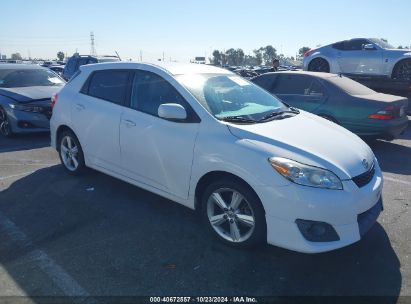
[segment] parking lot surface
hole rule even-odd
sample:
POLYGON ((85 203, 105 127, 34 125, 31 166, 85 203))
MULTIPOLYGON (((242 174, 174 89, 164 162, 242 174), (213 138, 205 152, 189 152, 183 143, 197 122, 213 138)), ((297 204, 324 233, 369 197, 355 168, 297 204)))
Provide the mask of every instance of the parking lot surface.
POLYGON ((389 296, 387 303, 396 303, 399 297, 411 294, 411 125, 405 134, 393 142, 377 141, 369 143, 377 157, 384 172, 385 182, 383 194, 385 209, 377 223, 360 242, 333 252, 311 255, 297 253, 271 246, 267 246, 254 250, 237 250, 222 244, 209 235, 196 213, 175 203, 93 170, 80 178, 67 175, 59 163, 57 152, 50 148, 48 135, 21 136, 13 139, 0 138, 0 296, 27 295, 35 302, 37 296, 74 296, 195 295, 250 295, 254 296, 309 295, 364 295, 389 296))

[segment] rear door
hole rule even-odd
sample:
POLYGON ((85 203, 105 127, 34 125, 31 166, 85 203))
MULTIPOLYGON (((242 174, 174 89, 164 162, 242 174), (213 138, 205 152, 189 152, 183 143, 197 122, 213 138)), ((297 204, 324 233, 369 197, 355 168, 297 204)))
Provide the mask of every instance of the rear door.
POLYGON ((121 165, 120 157, 119 136, 119 126, 125 100, 127 94, 130 72, 126 70, 101 70, 92 73, 72 106, 72 121, 75 128, 75 132, 79 138, 85 154, 93 165, 118 172, 121 165))
POLYGON ((325 89, 321 83, 316 78, 309 75, 300 74, 294 73, 296 74, 279 74, 271 90, 274 94, 289 105, 309 112, 316 113, 316 110, 327 100, 325 89))
POLYGON ((200 120, 191 107, 171 83, 157 74, 149 71, 137 70, 133 79, 129 107, 124 110, 121 116, 120 133, 120 139, 122 167, 128 176, 137 181, 184 199, 188 197, 189 186, 195 141, 198 132, 200 120), (176 103, 182 105, 186 110, 188 115, 186 121, 171 121, 158 117, 158 109, 160 105, 165 103, 176 103))

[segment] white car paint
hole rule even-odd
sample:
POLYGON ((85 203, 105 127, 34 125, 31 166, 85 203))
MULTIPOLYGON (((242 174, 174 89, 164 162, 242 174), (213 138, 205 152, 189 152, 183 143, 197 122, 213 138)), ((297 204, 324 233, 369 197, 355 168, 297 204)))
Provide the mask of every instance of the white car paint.
POLYGON ((181 74, 235 74, 222 69, 201 65, 163 64, 159 65, 123 62, 81 66, 81 73, 67 84, 59 94, 51 121, 51 133, 52 145, 57 149, 56 138, 59 127, 67 126, 76 134, 84 151, 86 165, 194 209, 196 205, 195 190, 200 179, 209 172, 220 171, 231 173, 247 182, 259 196, 266 214, 267 243, 302 252, 324 252, 342 247, 360 240, 357 215, 371 208, 380 199, 383 183, 381 171, 371 149, 359 138, 340 126, 303 111, 299 115, 286 119, 251 125, 224 122, 216 119, 174 77, 181 74), (180 124, 142 113, 132 109, 88 97, 78 92, 92 71, 105 69, 138 69, 154 72, 170 82, 192 107, 201 120, 198 124, 180 124), (333 190, 308 187, 292 183, 276 172, 267 161, 272 157, 282 157, 333 171, 342 181, 344 190, 333 190), (306 241, 294 222, 298 218, 328 222, 333 226, 339 235, 339 241, 321 243, 306 241), (364 159, 375 164, 376 172, 369 184, 361 188, 357 187, 351 179, 365 171, 362 163, 364 159))

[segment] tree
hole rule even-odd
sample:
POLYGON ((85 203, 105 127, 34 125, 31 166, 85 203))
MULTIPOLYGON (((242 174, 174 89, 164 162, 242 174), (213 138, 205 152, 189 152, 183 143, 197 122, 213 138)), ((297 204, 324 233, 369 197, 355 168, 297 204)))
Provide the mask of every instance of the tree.
POLYGON ((18 53, 14 53, 11 55, 11 59, 14 60, 22 60, 22 58, 21 54, 17 52, 18 53))
POLYGON ((398 46, 398 49, 404 49, 403 46, 399 45, 401 46, 398 46))
POLYGON ((244 51, 240 48, 236 50, 237 60, 237 65, 244 65, 244 61, 245 57, 244 51))
POLYGON ((258 49, 253 50, 254 54, 255 54, 256 64, 257 65, 261 65, 262 63, 262 59, 263 57, 262 52, 262 48, 258 49))
POLYGON ((300 48, 298 52, 299 56, 302 57, 306 52, 310 50, 310 48, 305 46, 301 48, 300 48))
POLYGON ((267 46, 263 48, 259 48, 262 50, 262 53, 265 64, 272 64, 273 60, 275 59, 277 55, 276 50, 272 45, 267 45, 267 46))
POLYGON ((227 60, 228 65, 237 65, 237 53, 235 49, 231 48, 227 50, 225 54, 226 54, 227 60))
POLYGON ((65 54, 61 51, 60 50, 57 54, 57 58, 61 61, 63 61, 65 57, 65 54))
POLYGON ((210 61, 215 65, 221 65, 222 55, 220 51, 218 50, 214 50, 212 54, 213 57, 212 57, 210 61))

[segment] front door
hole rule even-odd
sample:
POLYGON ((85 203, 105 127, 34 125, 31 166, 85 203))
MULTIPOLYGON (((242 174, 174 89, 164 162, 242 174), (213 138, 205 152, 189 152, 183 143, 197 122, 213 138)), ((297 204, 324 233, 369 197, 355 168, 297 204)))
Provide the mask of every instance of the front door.
POLYGON ((188 195, 194 147, 199 126, 199 121, 193 118, 194 112, 188 104, 173 86, 167 81, 155 73, 144 71, 137 71, 133 81, 129 108, 125 109, 121 115, 120 134, 120 143, 123 169, 129 177, 143 183, 181 198, 186 199, 188 195), (187 120, 179 122, 166 120, 158 117, 158 109, 160 105, 166 103, 174 103, 181 104, 186 110, 188 114, 187 120))

